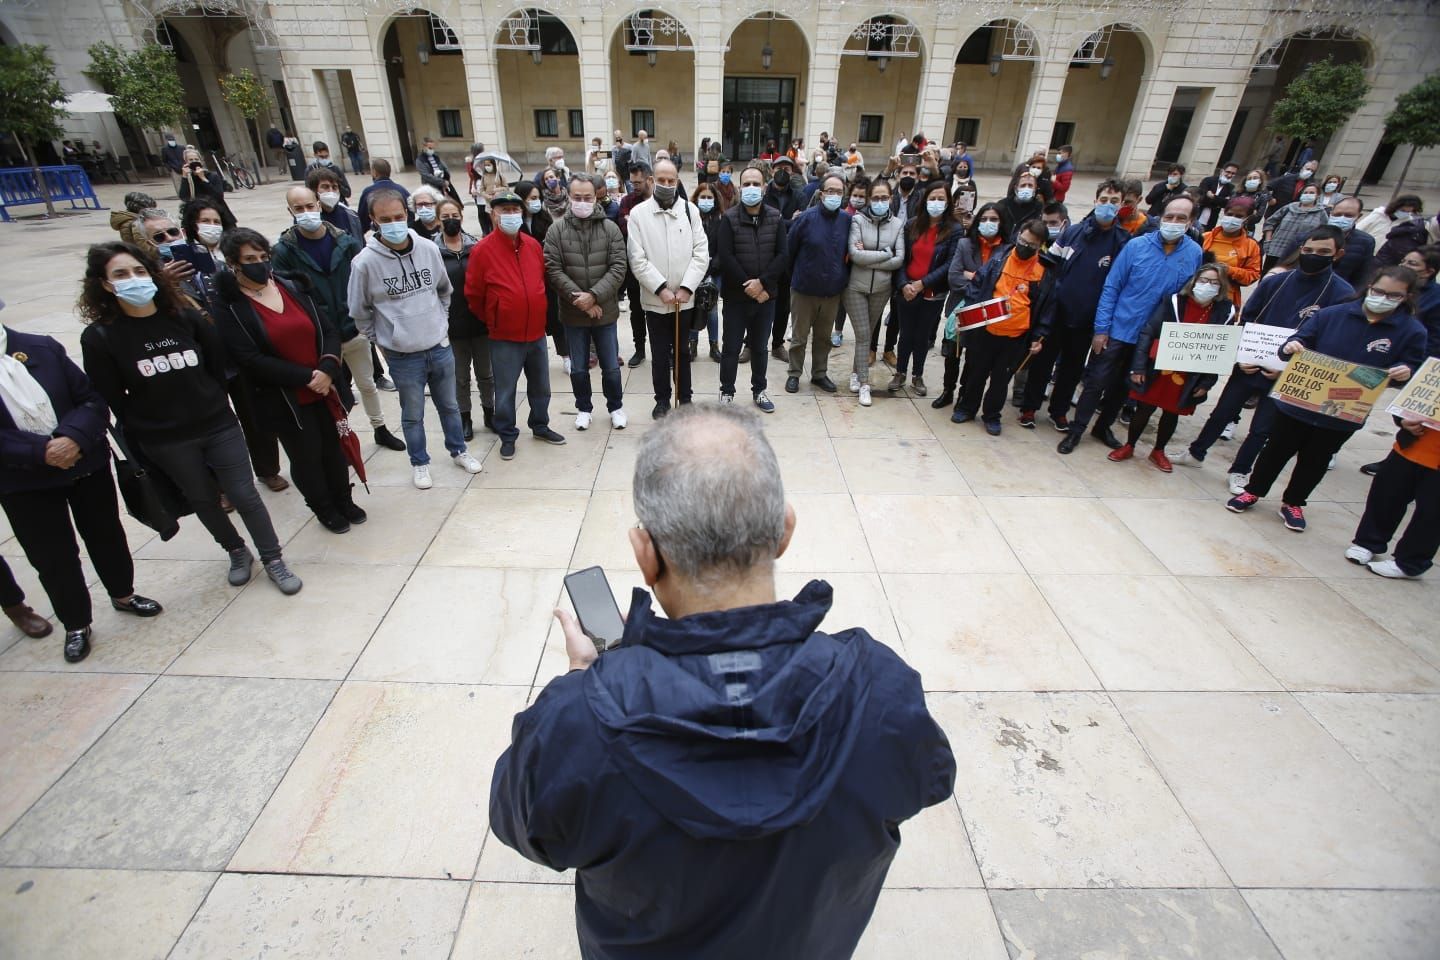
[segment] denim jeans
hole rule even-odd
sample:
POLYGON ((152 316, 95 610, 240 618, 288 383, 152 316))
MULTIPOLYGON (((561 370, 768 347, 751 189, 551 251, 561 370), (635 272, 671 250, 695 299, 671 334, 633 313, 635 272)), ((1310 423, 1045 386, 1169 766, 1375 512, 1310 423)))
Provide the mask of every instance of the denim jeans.
POLYGON ((571 378, 577 412, 589 412, 593 411, 591 383, 588 364, 590 349, 593 342, 601 375, 601 383, 608 411, 613 412, 623 406, 622 379, 619 352, 617 323, 596 326, 566 326, 566 336, 571 364, 571 378))
POLYGON ((545 336, 535 340, 519 342, 491 339, 491 362, 495 383, 495 410, 493 418, 494 429, 503 441, 513 441, 520 435, 516 425, 516 400, 519 376, 524 372, 527 382, 527 396, 529 404, 528 425, 532 431, 549 425, 548 411, 550 392, 548 376, 548 355, 545 336))
POLYGON ((412 466, 429 464, 423 420, 426 385, 439 415, 447 451, 454 456, 466 451, 456 393, 454 355, 448 340, 427 350, 408 353, 384 350, 390 373, 399 393, 402 430, 412 466))

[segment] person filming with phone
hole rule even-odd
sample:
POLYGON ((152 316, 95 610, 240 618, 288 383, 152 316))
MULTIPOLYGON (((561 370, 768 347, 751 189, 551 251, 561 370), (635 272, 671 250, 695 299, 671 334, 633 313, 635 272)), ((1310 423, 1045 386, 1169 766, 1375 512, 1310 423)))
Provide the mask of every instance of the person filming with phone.
POLYGON ((861 627, 830 633, 818 630, 832 604, 832 586, 811 580, 792 601, 776 599, 775 563, 791 542, 797 517, 785 497, 776 457, 753 412, 725 404, 679 407, 642 435, 632 491, 639 524, 628 534, 637 565, 666 616, 651 610, 651 593, 635 589, 623 624, 598 567, 566 577, 577 616, 557 609, 570 664, 513 723, 511 747, 498 759, 491 787, 490 820, 497 837, 529 859, 557 870, 576 868, 576 913, 581 955, 588 960, 850 957, 860 941, 901 838, 897 824, 952 795, 956 765, 946 737, 926 709, 919 675, 861 627))

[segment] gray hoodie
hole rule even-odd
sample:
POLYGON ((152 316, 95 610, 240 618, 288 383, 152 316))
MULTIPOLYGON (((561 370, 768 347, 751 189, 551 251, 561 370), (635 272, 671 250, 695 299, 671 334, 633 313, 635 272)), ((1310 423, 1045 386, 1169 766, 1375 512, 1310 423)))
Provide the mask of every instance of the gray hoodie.
POLYGON ((448 315, 452 286, 439 249, 435 244, 410 230, 411 248, 404 252, 394 251, 373 234, 368 237, 364 248, 352 261, 347 296, 348 307, 359 332, 386 350, 402 353, 422 352, 440 344, 448 336, 448 315))

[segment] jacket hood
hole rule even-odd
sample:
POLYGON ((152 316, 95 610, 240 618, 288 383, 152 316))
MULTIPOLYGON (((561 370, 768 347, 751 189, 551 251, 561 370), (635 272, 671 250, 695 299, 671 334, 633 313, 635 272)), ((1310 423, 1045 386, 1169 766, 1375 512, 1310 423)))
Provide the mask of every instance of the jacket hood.
POLYGON ((610 758, 662 816, 693 837, 704 839, 755 838, 809 822, 825 804, 852 753, 870 691, 862 665, 867 654, 862 630, 829 635, 815 631, 831 606, 833 591, 828 583, 812 580, 792 601, 696 615, 678 620, 657 619, 646 591, 635 590, 621 648, 600 658, 585 676, 585 699, 597 720, 610 758))
POLYGON ((137 219, 137 215, 127 210, 121 209, 115 209, 110 212, 110 224, 111 228, 118 231, 123 227, 137 219))

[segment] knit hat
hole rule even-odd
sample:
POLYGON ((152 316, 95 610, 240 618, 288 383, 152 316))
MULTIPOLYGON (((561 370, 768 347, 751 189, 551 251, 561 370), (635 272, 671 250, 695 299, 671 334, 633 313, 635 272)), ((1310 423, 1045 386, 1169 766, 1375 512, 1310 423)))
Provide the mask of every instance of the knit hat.
POLYGON ((124 195, 124 205, 127 211, 137 214, 144 210, 158 207, 153 197, 143 192, 133 191, 124 195))

